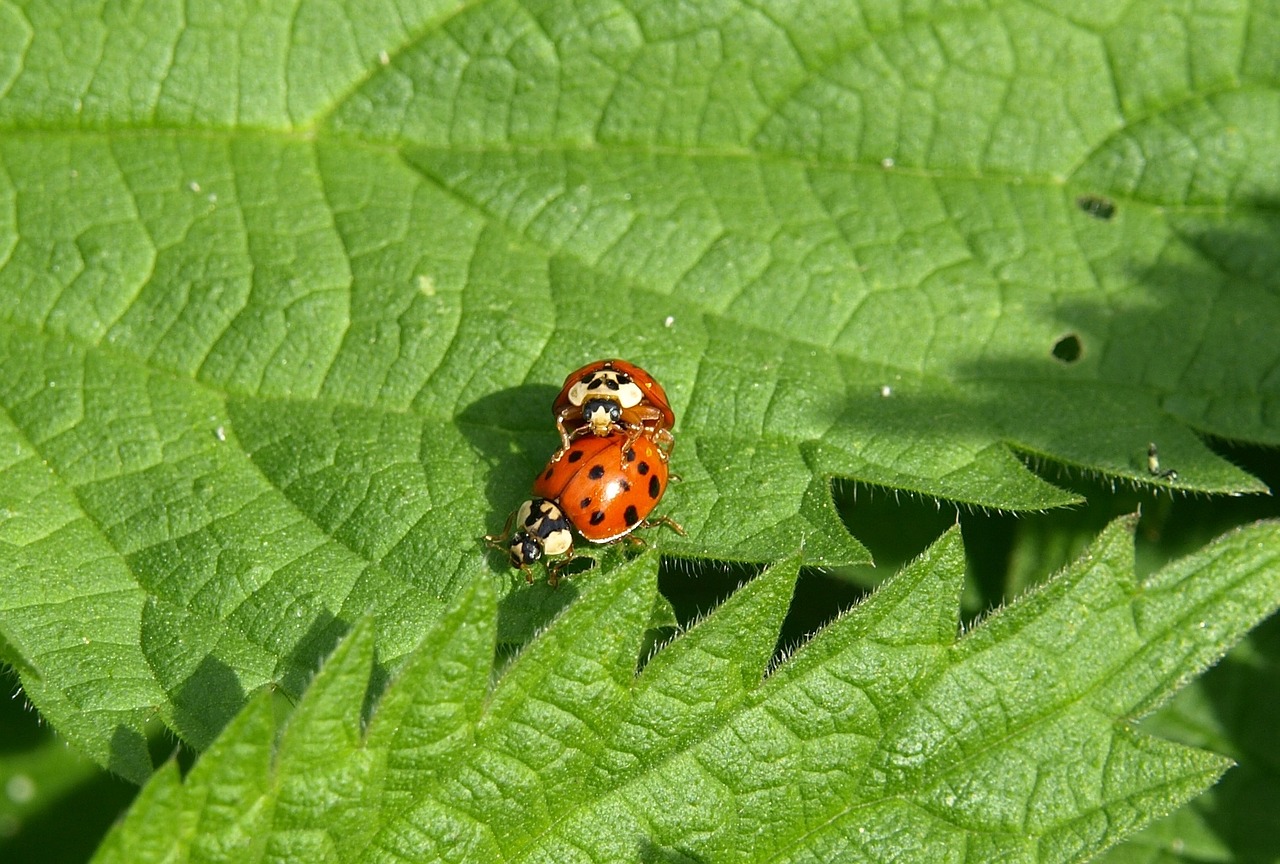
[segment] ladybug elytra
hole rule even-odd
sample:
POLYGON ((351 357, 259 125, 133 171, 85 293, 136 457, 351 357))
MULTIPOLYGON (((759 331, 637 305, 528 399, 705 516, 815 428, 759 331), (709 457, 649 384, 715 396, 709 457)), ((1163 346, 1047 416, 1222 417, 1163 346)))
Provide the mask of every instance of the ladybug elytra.
MULTIPOLYGON (((595 543, 606 543, 619 539, 644 524, 665 491, 669 477, 667 463, 657 445, 645 435, 631 441, 625 433, 616 433, 604 438, 592 436, 577 439, 552 459, 533 485, 534 495, 557 501, 570 522, 585 539, 595 543)), ((682 528, 664 517, 650 524, 668 524, 682 534, 682 528)))

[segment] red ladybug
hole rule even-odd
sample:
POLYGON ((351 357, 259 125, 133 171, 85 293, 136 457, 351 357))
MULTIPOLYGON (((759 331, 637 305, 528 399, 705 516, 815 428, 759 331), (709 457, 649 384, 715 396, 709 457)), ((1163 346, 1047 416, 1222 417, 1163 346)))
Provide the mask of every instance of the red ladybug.
POLYGON ((586 436, 572 441, 552 459, 534 483, 533 495, 556 501, 567 518, 584 538, 594 543, 607 543, 623 537, 638 527, 664 524, 683 535, 683 529, 668 517, 646 519, 664 494, 668 479, 667 463, 658 446, 646 435, 631 441, 628 434, 619 432, 606 437, 586 436))
POLYGON ((524 502, 509 518, 500 535, 486 535, 484 539, 489 546, 507 551, 512 566, 522 571, 528 582, 534 581, 530 565, 544 558, 563 556, 556 564, 548 564, 550 584, 556 584, 560 569, 574 557, 572 536, 567 518, 555 502, 540 497, 524 502))
POLYGON ((628 445, 634 445, 641 436, 647 434, 657 446, 660 460, 666 462, 674 443, 673 429, 675 417, 663 388, 649 373, 634 364, 618 359, 594 361, 570 374, 553 404, 553 414, 562 439, 562 448, 568 450, 572 441, 588 434, 603 438, 617 432, 626 432, 628 445))

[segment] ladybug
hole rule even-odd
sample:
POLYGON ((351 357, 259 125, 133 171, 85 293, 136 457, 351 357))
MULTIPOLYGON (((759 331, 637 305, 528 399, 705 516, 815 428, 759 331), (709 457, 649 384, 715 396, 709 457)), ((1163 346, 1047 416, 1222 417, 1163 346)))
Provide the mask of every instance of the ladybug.
POLYGON ((645 433, 657 444, 659 458, 665 463, 674 444, 673 428, 675 417, 663 388, 648 372, 624 360, 608 359, 593 362, 573 372, 566 378, 561 391, 553 403, 552 410, 562 441, 562 452, 570 447, 571 441, 588 434, 603 438, 620 431, 627 433, 627 445, 633 445, 645 433))
POLYGON ((511 565, 524 573, 527 582, 532 583, 533 577, 530 565, 544 557, 565 556, 556 565, 549 565, 549 580, 552 585, 557 583, 560 569, 574 557, 573 540, 569 522, 562 510, 555 502, 544 498, 534 498, 523 503, 509 518, 500 535, 486 535, 485 542, 492 547, 507 551, 511 565))
POLYGON ((617 432, 606 437, 586 436, 572 441, 552 459, 534 483, 533 495, 557 501, 569 521, 586 540, 595 543, 608 543, 627 535, 638 527, 664 524, 683 535, 683 528, 667 516, 651 520, 646 518, 661 499, 667 486, 668 470, 666 459, 656 443, 645 435, 632 440, 629 433, 617 432))

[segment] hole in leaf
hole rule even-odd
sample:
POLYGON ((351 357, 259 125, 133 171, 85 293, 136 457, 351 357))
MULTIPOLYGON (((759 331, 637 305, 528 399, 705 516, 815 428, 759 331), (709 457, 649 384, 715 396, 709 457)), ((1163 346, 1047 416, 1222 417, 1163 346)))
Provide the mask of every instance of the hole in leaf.
POLYGON ((1094 195, 1081 195, 1076 199, 1077 206, 1089 216, 1105 221, 1109 220, 1115 215, 1116 205, 1112 200, 1104 196, 1094 195))
POLYGON ((1052 356, 1064 364, 1072 364, 1078 361, 1083 353, 1083 346, 1079 337, 1073 332, 1058 339, 1052 349, 1052 356))

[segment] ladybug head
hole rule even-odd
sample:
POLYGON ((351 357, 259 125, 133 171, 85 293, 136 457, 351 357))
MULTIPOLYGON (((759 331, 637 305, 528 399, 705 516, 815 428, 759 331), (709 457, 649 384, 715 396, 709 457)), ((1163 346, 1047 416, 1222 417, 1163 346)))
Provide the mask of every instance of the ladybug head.
POLYGON ((509 553, 512 566, 516 568, 521 568, 533 563, 542 558, 543 550, 541 542, 536 538, 523 531, 519 531, 511 539, 509 546, 509 553))
POLYGON ((617 401, 606 398, 591 398, 583 404, 583 418, 588 423, 594 434, 602 436, 607 435, 621 420, 622 407, 617 401))

